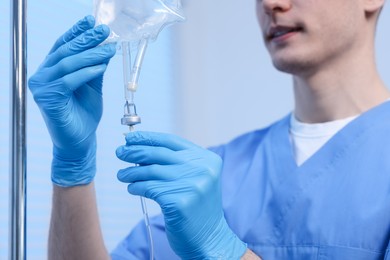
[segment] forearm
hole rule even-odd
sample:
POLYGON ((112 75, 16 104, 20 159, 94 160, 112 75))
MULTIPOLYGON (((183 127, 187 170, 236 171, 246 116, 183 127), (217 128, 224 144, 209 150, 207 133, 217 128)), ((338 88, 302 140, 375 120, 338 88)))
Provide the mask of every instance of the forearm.
POLYGON ((65 188, 54 185, 53 190, 53 200, 49 239, 49 246, 48 259, 52 260, 71 259, 92 259, 97 260, 110 258, 105 247, 102 236, 98 215, 95 193, 94 184, 92 183, 88 185, 65 188))
POLYGON ((249 249, 248 249, 245 254, 245 255, 241 257, 241 260, 262 260, 262 259, 249 249))

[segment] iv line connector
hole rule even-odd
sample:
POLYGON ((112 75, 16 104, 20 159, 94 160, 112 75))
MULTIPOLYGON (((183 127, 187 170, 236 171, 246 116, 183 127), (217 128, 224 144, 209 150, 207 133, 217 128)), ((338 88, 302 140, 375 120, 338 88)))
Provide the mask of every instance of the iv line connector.
POLYGON ((133 102, 129 103, 127 100, 124 106, 124 115, 121 120, 121 123, 122 125, 133 126, 141 123, 141 118, 137 115, 136 108, 135 104, 133 102))

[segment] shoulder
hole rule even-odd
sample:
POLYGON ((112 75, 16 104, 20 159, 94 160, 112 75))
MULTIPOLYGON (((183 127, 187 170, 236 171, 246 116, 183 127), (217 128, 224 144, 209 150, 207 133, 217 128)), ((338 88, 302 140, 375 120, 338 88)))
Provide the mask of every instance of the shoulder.
POLYGON ((254 130, 243 134, 238 136, 226 143, 221 145, 213 146, 209 147, 209 151, 210 150, 214 152, 223 157, 228 153, 234 151, 234 153, 244 152, 247 153, 256 149, 260 145, 268 138, 269 134, 273 129, 277 128, 285 123, 289 121, 290 114, 264 128, 254 130))

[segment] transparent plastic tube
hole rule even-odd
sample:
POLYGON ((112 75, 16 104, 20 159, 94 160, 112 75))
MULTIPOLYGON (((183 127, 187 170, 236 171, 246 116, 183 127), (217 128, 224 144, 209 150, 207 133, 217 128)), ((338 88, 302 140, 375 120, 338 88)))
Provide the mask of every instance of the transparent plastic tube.
POLYGON ((145 223, 148 236, 150 258, 150 260, 154 260, 154 246, 152 233, 150 224, 149 220, 148 211, 146 205, 146 201, 144 197, 140 197, 141 204, 144 217, 144 221, 145 223))
MULTIPOLYGON (((122 47, 123 61, 124 94, 126 101, 126 105, 129 106, 133 105, 134 115, 132 115, 131 111, 126 111, 131 116, 137 116, 134 103, 134 93, 137 89, 140 72, 148 41, 145 39, 139 43, 138 53, 137 54, 133 66, 131 66, 131 46, 130 42, 122 42, 121 47, 122 47)), ((154 260, 154 247, 153 238, 150 225, 148 212, 146 204, 146 201, 144 197, 140 197, 141 205, 144 218, 144 222, 146 227, 149 245, 150 260, 154 260)), ((129 131, 133 133, 135 124, 129 124, 129 131)), ((136 167, 140 165, 135 164, 136 167)))
POLYGON ((128 85, 127 87, 129 91, 131 91, 135 92, 138 88, 138 84, 142 63, 144 58, 148 43, 148 39, 144 38, 142 39, 141 39, 138 46, 138 50, 137 55, 135 59, 131 74, 131 81, 128 85))
POLYGON ((130 101, 134 96, 134 92, 136 92, 138 88, 138 83, 140 75, 142 65, 145 54, 148 44, 148 40, 145 38, 140 41, 138 45, 137 52, 133 65, 132 66, 131 53, 131 46, 130 42, 125 41, 121 43, 123 58, 123 65, 124 87, 124 94, 126 101, 130 101))
POLYGON ((132 72, 131 65, 131 53, 130 49, 131 47, 130 42, 125 42, 125 41, 121 43, 123 59, 123 67, 124 87, 124 96, 126 101, 133 101, 134 96, 133 92, 129 91, 128 85, 131 84, 131 70, 132 72))
MULTIPOLYGON (((150 256, 149 258, 150 260, 154 260, 154 245, 152 233, 150 223, 149 218, 146 201, 144 197, 140 196, 140 200, 145 224, 146 228, 149 245, 149 252, 150 256)), ((130 126, 130 132, 134 131, 134 126, 130 126)), ((140 165, 136 164, 134 166, 136 167, 140 165)))

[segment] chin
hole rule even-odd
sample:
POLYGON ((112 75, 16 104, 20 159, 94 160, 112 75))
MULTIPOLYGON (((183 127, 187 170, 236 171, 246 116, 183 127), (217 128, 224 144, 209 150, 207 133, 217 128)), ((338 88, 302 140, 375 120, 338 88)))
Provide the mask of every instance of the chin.
POLYGON ((281 59, 273 58, 272 60, 275 68, 280 71, 286 73, 298 76, 301 75, 305 75, 309 73, 315 68, 315 64, 313 61, 294 58, 290 58, 290 59, 285 58, 281 59))

